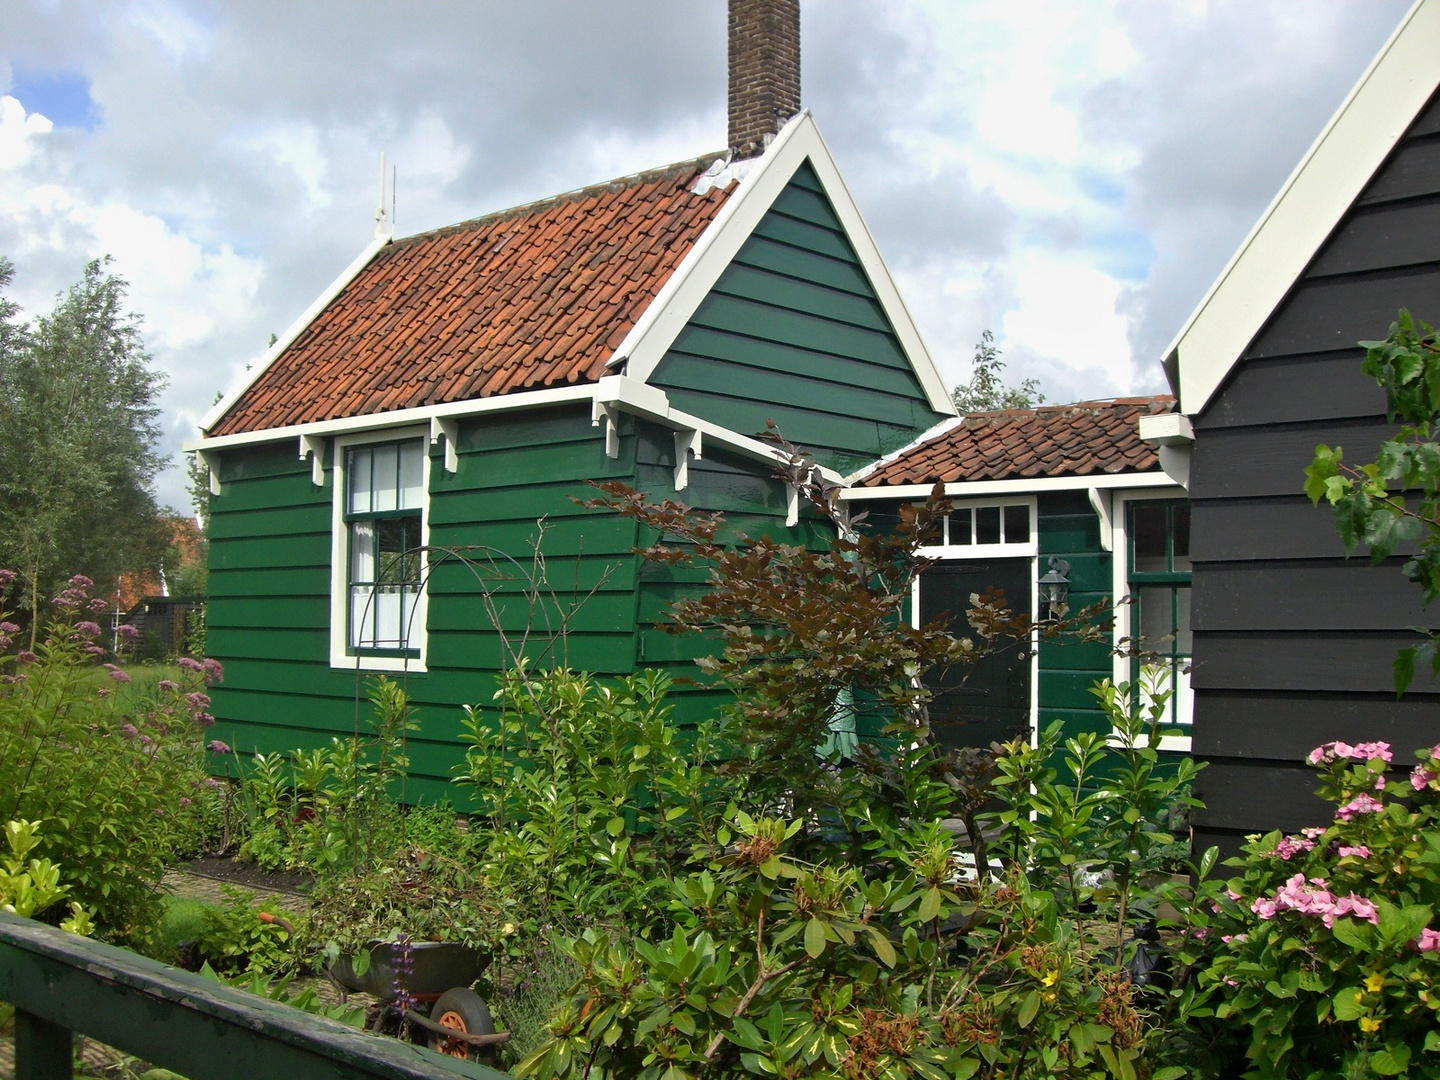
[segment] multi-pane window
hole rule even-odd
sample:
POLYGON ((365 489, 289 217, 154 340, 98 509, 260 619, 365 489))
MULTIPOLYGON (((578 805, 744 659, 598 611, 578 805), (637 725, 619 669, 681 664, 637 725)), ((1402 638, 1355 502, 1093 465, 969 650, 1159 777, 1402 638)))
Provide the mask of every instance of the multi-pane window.
POLYGON ((349 447, 345 452, 345 496, 344 517, 348 540, 348 652, 417 657, 424 628, 420 603, 422 580, 422 512, 424 493, 424 444, 422 439, 349 447))
POLYGON ((1029 543, 1031 538, 1030 505, 1023 503, 1016 504, 963 507, 953 510, 947 520, 943 542, 948 546, 972 546, 1029 543))
MULTIPOLYGON (((1190 547, 1190 505, 1184 501, 1129 502, 1128 507, 1129 571, 1128 580, 1131 602, 1131 636, 1149 656, 1148 662, 1158 664, 1166 676, 1165 687, 1173 692, 1167 712, 1169 724, 1189 724, 1191 712, 1188 670, 1192 653, 1190 622, 1191 576, 1190 547)), ((1139 677, 1139 658, 1134 663, 1132 677, 1139 677)))

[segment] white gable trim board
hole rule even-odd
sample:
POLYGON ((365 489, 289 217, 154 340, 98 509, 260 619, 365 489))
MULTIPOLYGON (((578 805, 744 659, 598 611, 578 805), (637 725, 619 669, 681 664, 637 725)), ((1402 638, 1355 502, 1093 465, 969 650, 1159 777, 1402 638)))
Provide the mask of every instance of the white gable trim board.
POLYGON ((1417 0, 1314 143, 1166 350, 1165 359, 1178 363, 1178 393, 1182 412, 1193 417, 1203 411, 1239 359, 1440 84, 1440 0, 1417 0))

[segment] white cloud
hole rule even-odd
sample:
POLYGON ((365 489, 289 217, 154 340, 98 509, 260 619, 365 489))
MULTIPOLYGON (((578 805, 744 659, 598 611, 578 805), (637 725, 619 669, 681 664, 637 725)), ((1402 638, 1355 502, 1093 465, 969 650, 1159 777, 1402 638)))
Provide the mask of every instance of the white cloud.
POLYGON ((34 152, 33 140, 52 131, 53 125, 49 119, 38 113, 27 113, 23 105, 16 98, 9 96, 0 96, 0 170, 14 169, 24 164, 34 152))
POLYGON ((1071 381, 1063 369, 1102 372, 1105 384, 1085 391, 1087 398, 1129 393, 1132 375, 1127 319, 1115 309, 1123 286, 1105 273, 1082 263, 1055 261, 1040 253, 1031 253, 1022 259, 1014 284, 1014 307, 1005 313, 997 343, 1003 351, 1025 351, 1054 365, 1059 380, 1071 381))

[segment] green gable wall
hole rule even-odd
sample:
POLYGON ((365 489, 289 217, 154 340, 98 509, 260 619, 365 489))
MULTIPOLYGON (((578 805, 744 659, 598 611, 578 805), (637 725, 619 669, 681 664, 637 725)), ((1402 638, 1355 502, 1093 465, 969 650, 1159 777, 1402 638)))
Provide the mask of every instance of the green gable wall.
POLYGON ((787 439, 812 451, 822 463, 849 472, 909 442, 944 417, 931 409, 891 324, 818 178, 807 162, 795 174, 647 381, 665 390, 674 406, 745 434, 761 433, 772 418, 787 439))

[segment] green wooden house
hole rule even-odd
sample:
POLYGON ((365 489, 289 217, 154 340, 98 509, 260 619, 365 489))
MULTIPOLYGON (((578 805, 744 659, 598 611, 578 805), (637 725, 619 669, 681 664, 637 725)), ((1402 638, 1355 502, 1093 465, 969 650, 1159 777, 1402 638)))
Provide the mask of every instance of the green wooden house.
POLYGON ((938 482, 955 507, 927 555, 936 560, 917 580, 911 617, 923 622, 946 616, 959 634, 971 630, 964 614, 972 594, 999 587, 1011 608, 1047 618, 1051 586, 1059 585, 1071 612, 1101 602, 1114 607, 1113 639, 1107 643, 1047 640, 1017 643, 982 661, 973 673, 957 672, 937 682, 930 713, 938 738, 953 746, 981 746, 1039 730, 1060 719, 1070 735, 1083 730, 1108 732, 1108 722, 1090 689, 1103 678, 1129 682, 1137 676, 1136 661, 1113 654, 1126 637, 1162 655, 1175 693, 1168 703, 1170 722, 1183 734, 1165 738, 1163 749, 1189 752, 1190 692, 1188 451, 1179 443, 1172 397, 1130 398, 968 415, 948 422, 850 478, 842 497, 883 528, 900 502, 923 500, 938 482))
MULTIPOLYGON (((611 675, 664 665, 692 672, 696 645, 654 627, 680 586, 630 553, 638 527, 616 515, 577 507, 592 481, 620 480, 652 495, 726 513, 737 529, 823 545, 832 537, 773 476, 774 448, 756 437, 772 419, 787 439, 810 448, 833 481, 890 454, 954 413, 947 393, 809 113, 798 113, 752 144, 760 155, 714 154, 407 238, 380 234, 204 420, 195 448, 212 472, 208 648, 227 670, 213 697, 218 736, 244 752, 316 745, 364 725, 363 676, 384 671, 404 679, 423 727, 411 745, 413 797, 438 797, 460 753, 461 704, 490 702, 502 656, 500 632, 520 636, 531 617, 516 581, 505 587, 499 629, 488 614, 481 577, 448 552, 463 549, 476 561, 527 567, 542 529, 549 584, 564 599, 596 589, 553 650, 541 625, 526 646, 533 659, 611 675)), ((691 688, 681 704, 691 716, 719 706, 718 695, 691 688)))

